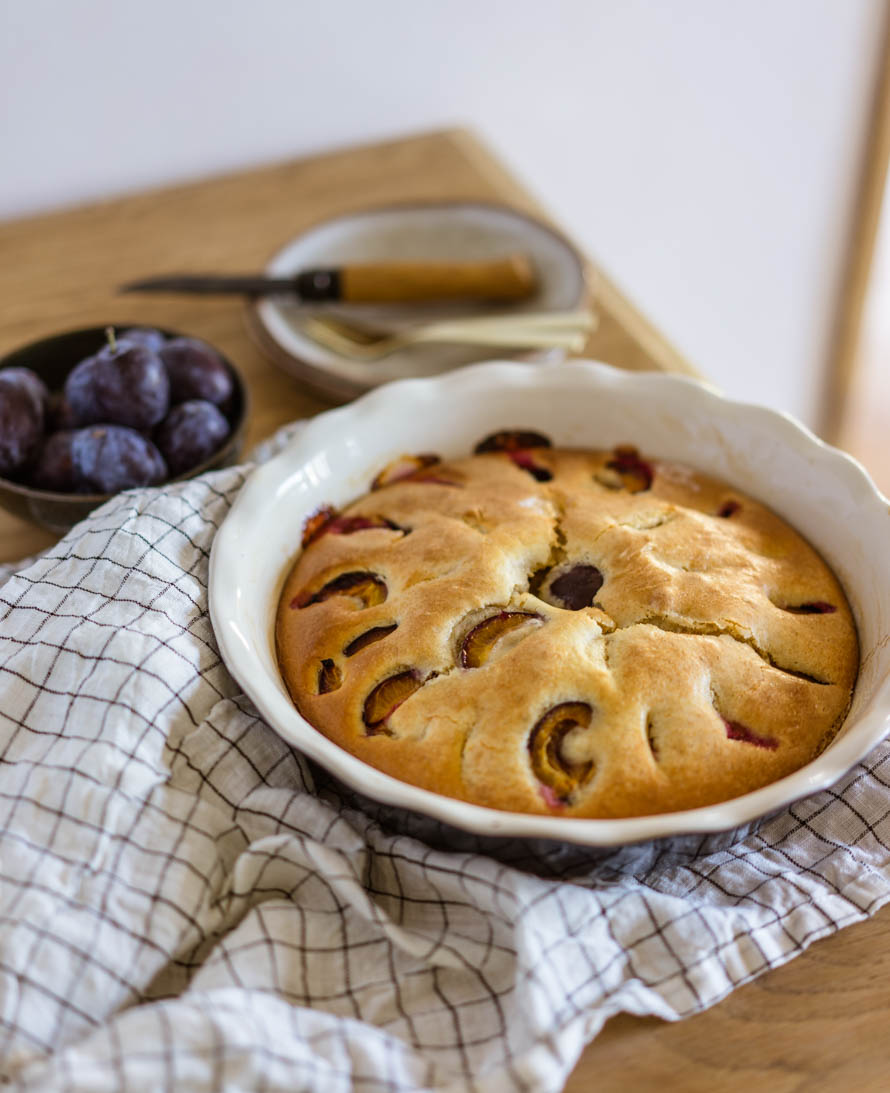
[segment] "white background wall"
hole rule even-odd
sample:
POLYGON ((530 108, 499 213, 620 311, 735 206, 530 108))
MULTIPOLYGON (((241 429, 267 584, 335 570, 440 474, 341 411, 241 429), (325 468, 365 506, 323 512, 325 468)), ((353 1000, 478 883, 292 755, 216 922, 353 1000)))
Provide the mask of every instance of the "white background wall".
POLYGON ((76 0, 0 0, 0 218, 134 188, 438 125, 470 122, 486 137, 564 224, 691 359, 729 392, 813 418, 858 171, 885 0, 391 0, 76 0))

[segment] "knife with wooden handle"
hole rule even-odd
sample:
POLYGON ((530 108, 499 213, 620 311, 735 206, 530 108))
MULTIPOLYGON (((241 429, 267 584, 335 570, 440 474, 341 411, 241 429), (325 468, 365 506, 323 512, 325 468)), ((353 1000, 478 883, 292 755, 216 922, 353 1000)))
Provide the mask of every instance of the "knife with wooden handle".
POLYGON ((149 292, 246 295, 255 297, 273 294, 288 294, 305 303, 335 302, 362 303, 413 303, 459 300, 496 300, 505 301, 527 299, 536 289, 536 280, 531 262, 524 254, 512 254, 491 260, 455 262, 411 261, 347 264, 337 268, 305 270, 290 277, 272 277, 261 275, 215 275, 189 274, 152 277, 120 286, 122 292, 149 292))

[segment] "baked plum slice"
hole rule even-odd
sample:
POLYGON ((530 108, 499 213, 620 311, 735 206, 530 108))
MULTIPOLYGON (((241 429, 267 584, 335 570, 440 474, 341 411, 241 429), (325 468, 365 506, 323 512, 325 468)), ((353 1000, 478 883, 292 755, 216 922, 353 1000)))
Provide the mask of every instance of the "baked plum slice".
POLYGON ((794 605, 780 605, 781 609, 789 613, 809 615, 810 614, 827 614, 836 612, 837 608, 835 605, 824 601, 812 601, 794 605))
POLYGON ((512 451, 507 453, 514 464, 531 475, 536 481, 543 482, 549 481, 553 479, 553 474, 551 470, 536 462, 530 452, 526 450, 512 451))
POLYGON ((398 626, 397 622, 392 624, 375 627, 364 632, 353 639, 343 648, 344 656, 351 657, 366 647, 381 640, 396 630, 398 626))
POLYGON ((592 775, 594 768, 593 761, 575 762, 566 754, 565 746, 567 736, 576 730, 583 730, 589 726, 593 715, 592 707, 586 702, 577 701, 561 703, 551 708, 538 720, 529 737, 528 746, 532 770, 542 788, 542 796, 551 807, 557 807, 567 802, 574 790, 585 783, 592 775))
POLYGON ((323 694, 331 692, 338 689, 341 685, 342 681, 342 674, 340 670, 332 659, 326 658, 321 661, 321 663, 318 674, 317 685, 318 694, 323 694))
POLYGON ((550 440, 541 434, 526 430, 507 430, 492 434, 479 443, 474 450, 476 454, 495 452, 504 452, 519 467, 529 473, 539 482, 551 481, 554 473, 536 461, 531 453, 535 449, 552 447, 550 440))
POLYGON ((487 662, 497 644, 509 634, 515 633, 521 629, 540 625, 543 621, 540 615, 529 612, 511 612, 503 611, 481 621, 468 632, 461 645, 459 656, 461 667, 469 669, 481 667, 487 662))
POLYGON ((375 490, 401 482, 418 482, 448 486, 458 486, 463 485, 454 478, 439 473, 434 469, 441 461, 438 455, 430 453, 401 456, 384 467, 372 481, 371 489, 375 490))
POLYGON ((654 476, 652 464, 641 458, 636 448, 631 446, 619 446, 614 449, 611 459, 606 462, 605 467, 594 475, 597 482, 610 489, 624 489, 632 493, 643 492, 651 487, 654 476))
POLYGON ((300 544, 304 548, 326 534, 349 535, 360 531, 374 529, 386 529, 400 531, 407 535, 407 530, 385 517, 377 515, 370 516, 358 515, 347 516, 341 515, 332 506, 324 505, 306 519, 300 544))
POLYGON ((477 444, 474 450, 475 454, 481 454, 491 452, 514 452, 525 451, 536 448, 547 448, 552 447, 551 440, 542 434, 527 430, 503 430, 490 435, 477 444))
POLYGON ((773 737, 761 735, 749 727, 739 722, 721 716, 728 739, 744 742, 768 750, 776 750, 780 742, 773 737))
POLYGON ((304 592, 296 595, 289 606, 301 608, 320 602, 339 595, 350 597, 357 601, 361 608, 375 606, 385 601, 387 594, 387 586, 379 576, 366 572, 350 572, 342 574, 328 582, 315 593, 304 592))
POLYGON ((385 517, 377 515, 372 516, 354 515, 352 516, 338 516, 331 520, 325 528, 325 533, 344 535, 349 535, 360 531, 374 529, 387 529, 405 532, 407 530, 385 517))
POLYGON ((363 719, 368 736, 382 733, 390 735, 386 722, 395 710, 423 685, 424 680, 416 669, 409 669, 385 679, 374 687, 365 699, 363 710, 363 719))
POLYGON ((329 505, 323 505, 309 516, 304 523, 301 539, 301 546, 304 548, 321 536, 329 523, 336 517, 338 511, 329 505))
POLYGON ((593 605, 596 596, 603 584, 604 580, 602 573, 596 566, 588 563, 578 563, 566 568, 550 581, 547 601, 569 610, 580 610, 593 605))

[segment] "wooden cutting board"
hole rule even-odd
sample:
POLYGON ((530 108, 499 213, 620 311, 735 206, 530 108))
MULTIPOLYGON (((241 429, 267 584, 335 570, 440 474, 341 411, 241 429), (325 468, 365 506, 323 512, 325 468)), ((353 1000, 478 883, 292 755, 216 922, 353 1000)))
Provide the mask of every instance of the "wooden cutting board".
MULTIPOLYGON (((245 371, 253 404, 248 446, 288 421, 326 408, 266 361, 248 338, 242 303, 227 298, 117 297, 114 286, 130 278, 179 269, 239 270, 260 268, 284 241, 312 224, 341 213, 402 201, 495 200, 542 216, 542 210, 494 157, 470 134, 459 129, 377 144, 136 195, 0 225, 0 300, 0 353, 57 330, 109 322, 165 325, 203 337, 226 352, 245 371)), ((817 945, 785 967, 763 976, 703 1015, 672 1026, 654 1019, 614 1018, 582 1056, 566 1087, 569 1093, 685 1090, 747 1093, 753 1087, 780 1093, 802 1090, 878 1090, 890 1088, 890 1045, 885 1014, 890 1004, 890 914, 883 914, 817 945)), ((605 275, 591 264, 600 323, 583 354, 626 368, 695 373, 605 275)), ((0 512, 0 560, 18 559, 52 544, 52 535, 0 512)))

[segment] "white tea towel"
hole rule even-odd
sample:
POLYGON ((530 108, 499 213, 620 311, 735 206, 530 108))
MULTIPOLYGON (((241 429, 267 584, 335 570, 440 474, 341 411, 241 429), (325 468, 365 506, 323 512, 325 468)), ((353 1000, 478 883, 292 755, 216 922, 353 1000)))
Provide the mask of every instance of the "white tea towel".
POLYGON ((220 661, 207 610, 207 571, 211 541, 246 476, 237 467, 171 487, 133 491, 111 500, 0 590, 0 1075, 21 1090, 322 1090, 559 1090, 586 1042, 618 1011, 678 1019, 713 1005, 740 984, 796 955, 813 941, 872 913, 890 897, 890 747, 884 743, 831 790, 798 803, 728 847, 719 838, 644 845, 608 854, 516 841, 491 844, 359 801, 267 728, 220 661))

